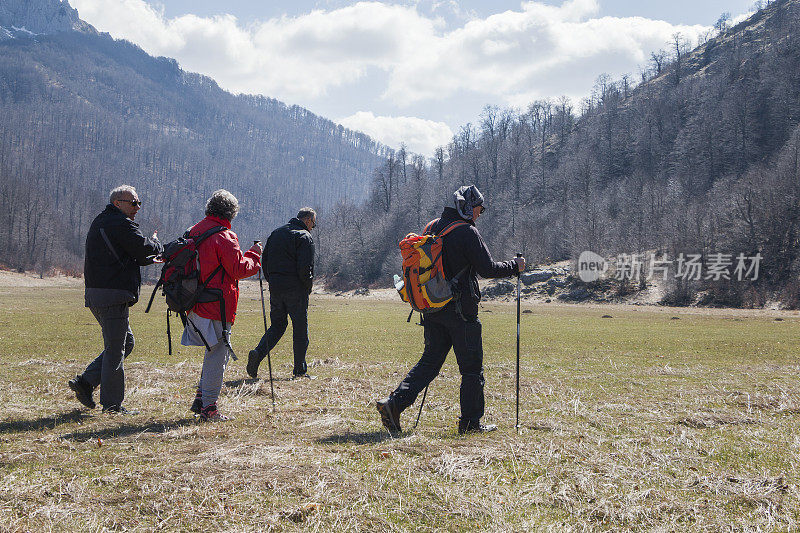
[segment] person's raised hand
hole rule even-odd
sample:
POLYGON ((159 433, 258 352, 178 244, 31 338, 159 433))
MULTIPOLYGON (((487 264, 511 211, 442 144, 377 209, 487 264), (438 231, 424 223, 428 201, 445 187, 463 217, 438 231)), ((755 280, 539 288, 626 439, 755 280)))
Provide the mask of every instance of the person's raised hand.
POLYGON ((256 241, 250 249, 249 251, 252 251, 261 256, 263 252, 263 248, 260 241, 256 241))

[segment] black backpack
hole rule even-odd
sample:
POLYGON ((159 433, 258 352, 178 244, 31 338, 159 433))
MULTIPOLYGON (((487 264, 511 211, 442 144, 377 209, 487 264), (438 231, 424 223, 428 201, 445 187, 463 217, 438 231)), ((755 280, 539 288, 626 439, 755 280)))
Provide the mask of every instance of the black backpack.
POLYGON ((164 262, 160 277, 154 288, 145 312, 149 312, 157 290, 161 288, 167 304, 167 332, 169 347, 169 354, 172 355, 171 335, 169 317, 171 312, 178 314, 185 328, 188 321, 199 335, 206 348, 210 350, 209 345, 201 333, 187 317, 187 313, 198 303, 219 302, 223 331, 223 339, 230 349, 226 320, 225 304, 222 290, 208 288, 207 284, 219 273, 224 277, 224 271, 221 264, 203 280, 203 275, 200 271, 198 248, 208 237, 226 229, 224 226, 216 226, 197 236, 191 236, 188 230, 179 238, 166 244, 162 255, 164 262))

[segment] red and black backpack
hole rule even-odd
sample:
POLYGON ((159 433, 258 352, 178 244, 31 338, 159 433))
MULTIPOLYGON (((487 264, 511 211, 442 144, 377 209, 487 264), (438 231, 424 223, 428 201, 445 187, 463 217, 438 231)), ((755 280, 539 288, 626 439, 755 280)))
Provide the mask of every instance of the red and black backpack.
MULTIPOLYGON (((219 302, 221 319, 223 324, 223 335, 228 346, 225 306, 222 290, 207 288, 208 283, 219 273, 224 277, 224 272, 221 264, 205 278, 200 268, 198 248, 207 238, 227 228, 223 226, 216 226, 197 236, 191 236, 188 230, 179 238, 166 244, 162 256, 164 261, 160 277, 154 288, 145 313, 149 312, 157 290, 161 287, 167 303, 167 330, 170 356, 172 353, 169 320, 170 311, 178 314, 185 328, 187 321, 187 315, 197 303, 219 302)), ((207 349, 211 349, 206 340, 195 327, 207 349)))

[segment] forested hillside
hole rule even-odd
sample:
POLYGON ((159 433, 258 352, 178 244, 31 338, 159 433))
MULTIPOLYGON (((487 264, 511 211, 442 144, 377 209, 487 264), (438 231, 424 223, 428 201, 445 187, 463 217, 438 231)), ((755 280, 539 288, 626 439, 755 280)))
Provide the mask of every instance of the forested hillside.
MULTIPOLYGON (((719 34, 692 51, 678 34, 666 50, 655 53, 635 81, 630 76, 617 81, 601 75, 594 91, 576 111, 567 99, 535 101, 524 111, 486 107, 478 125, 466 124, 430 165, 404 153, 390 155, 374 173, 371 198, 364 205, 341 205, 326 217, 347 240, 322 259, 334 285, 387 285, 400 262, 396 242, 410 231, 419 231, 426 221, 437 216, 457 185, 474 183, 486 194, 488 210, 477 224, 497 256, 507 258, 520 250, 536 263, 576 258, 585 249, 608 255, 656 252, 675 258, 679 253, 761 253, 764 258, 759 284, 715 284, 716 299, 733 305, 758 304, 770 290, 786 301, 796 297, 800 171, 800 1, 782 0, 763 7, 751 19, 728 29, 723 18, 717 26, 719 34)), ((672 297, 680 299, 695 286, 675 285, 672 297)))
POLYGON ((304 109, 264 97, 235 96, 220 89, 212 79, 182 71, 173 59, 151 57, 130 43, 112 39, 78 20, 68 4, 50 0, 27 2, 3 0, 0 10, 3 20, 23 16, 29 27, 0 32, 0 175, 0 262, 15 268, 48 268, 53 265, 81 270, 83 241, 89 222, 102 208, 112 187, 125 182, 135 186, 145 204, 137 218, 148 231, 158 227, 162 238, 171 238, 202 215, 203 202, 210 192, 221 187, 231 190, 242 202, 242 212, 235 225, 243 238, 264 238, 268 230, 291 217, 301 205, 311 205, 323 211, 339 198, 360 203, 366 197, 372 170, 379 164, 387 149, 361 133, 349 131, 304 109), (37 26, 68 30, 50 34, 37 34, 37 26))

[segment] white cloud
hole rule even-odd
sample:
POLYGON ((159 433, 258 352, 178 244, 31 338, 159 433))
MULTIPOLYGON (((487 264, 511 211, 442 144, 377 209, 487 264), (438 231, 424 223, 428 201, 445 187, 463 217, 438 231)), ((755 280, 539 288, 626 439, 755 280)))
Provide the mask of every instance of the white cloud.
POLYGON ((402 105, 430 99, 438 99, 463 90, 480 92, 510 103, 521 93, 543 97, 561 94, 588 95, 593 80, 602 72, 618 75, 634 69, 645 62, 651 52, 662 48, 676 32, 693 41, 708 28, 703 26, 682 26, 640 17, 612 17, 590 18, 600 9, 596 0, 570 0, 559 6, 551 6, 536 2, 523 3, 521 11, 510 11, 471 21, 462 27, 442 36, 433 38, 423 51, 392 68, 389 86, 383 96, 402 105))
POLYGON ((755 11, 751 11, 746 13, 735 16, 734 16, 730 22, 730 26, 734 26, 744 21, 750 17, 755 14, 755 11))
POLYGON ((497 103, 510 103, 523 94, 555 95, 559 94, 588 95, 587 77, 593 81, 600 72, 598 64, 614 75, 630 71, 645 62, 651 51, 661 48, 676 31, 693 40, 708 27, 680 26, 639 17, 612 17, 592 18, 599 10, 598 0, 569 0, 556 7, 535 1, 522 3, 520 11, 508 11, 483 18, 475 18, 453 31, 445 31, 443 19, 424 16, 412 5, 396 5, 371 1, 331 10, 317 10, 295 17, 284 16, 246 27, 230 15, 205 18, 189 15, 168 19, 144 0, 72 0, 82 17, 100 29, 135 42, 151 54, 175 57, 185 69, 209 74, 224 87, 237 92, 260 93, 294 102, 323 97, 332 88, 350 85, 366 77, 371 68, 388 73, 390 82, 383 90, 384 98, 398 105, 409 105, 420 101, 445 99, 460 91, 478 92, 497 103))
POLYGON ((398 117, 376 116, 371 112, 360 111, 337 122, 348 128, 361 131, 389 146, 399 147, 401 143, 405 143, 409 151, 428 156, 432 156, 436 147, 445 145, 452 140, 453 133, 449 127, 444 123, 412 117, 398 117))
POLYGON ((372 2, 359 2, 346 7, 329 11, 318 10, 296 17, 284 16, 246 27, 229 15, 206 18, 188 15, 167 19, 162 10, 157 10, 143 0, 72 0, 82 17, 101 30, 136 43, 150 54, 175 57, 185 69, 210 75, 224 87, 236 92, 261 93, 293 102, 324 96, 329 89, 358 81, 372 67, 388 71, 416 53, 419 44, 428 41, 443 21, 419 15, 415 8, 372 2))
MULTIPOLYGON (((605 72, 616 78, 645 64, 651 52, 661 49, 678 32, 693 41, 710 28, 702 26, 683 26, 640 17, 597 17, 599 0, 567 0, 556 6, 533 1, 520 3, 520 8, 484 17, 471 16, 467 21, 449 27, 440 16, 424 14, 413 1, 403 5, 368 0, 336 9, 319 9, 297 16, 284 16, 246 25, 230 15, 203 17, 188 15, 171 18, 144 0, 71 0, 83 18, 100 30, 133 41, 149 53, 177 58, 184 69, 209 75, 223 87, 234 92, 257 93, 313 108, 325 107, 327 95, 336 90, 337 98, 350 98, 346 105, 353 111, 379 99, 387 114, 411 114, 425 102, 427 109, 449 105, 450 116, 458 115, 459 97, 499 105, 523 105, 537 98, 567 95, 576 101, 589 94, 597 76, 605 72)), ((405 141, 429 147, 431 138, 444 139, 444 129, 420 119, 373 117, 358 113, 344 120, 396 147, 390 139, 401 138, 398 127, 409 128, 405 141)), ((459 8, 453 0, 437 0, 433 7, 445 11, 459 8)))

